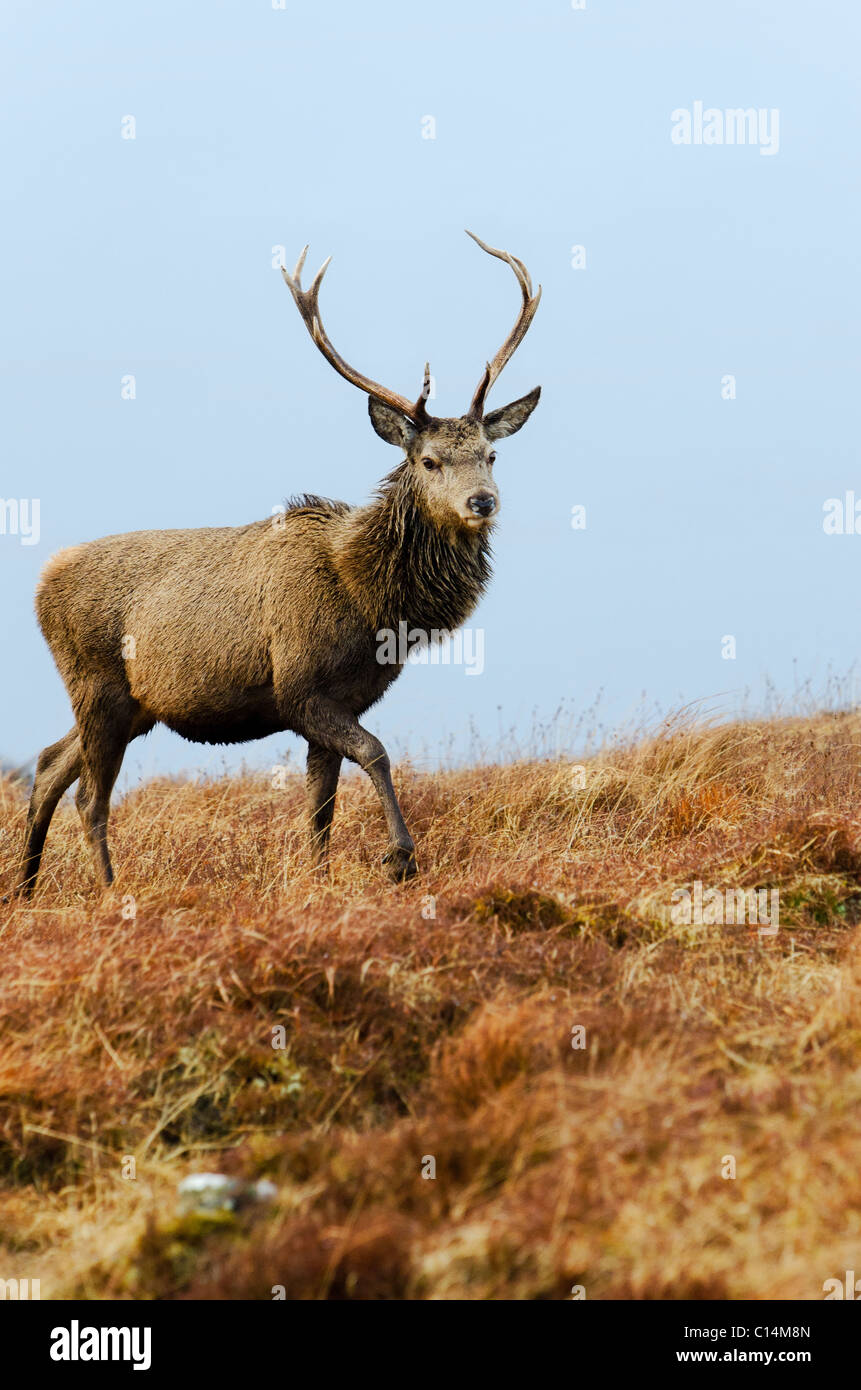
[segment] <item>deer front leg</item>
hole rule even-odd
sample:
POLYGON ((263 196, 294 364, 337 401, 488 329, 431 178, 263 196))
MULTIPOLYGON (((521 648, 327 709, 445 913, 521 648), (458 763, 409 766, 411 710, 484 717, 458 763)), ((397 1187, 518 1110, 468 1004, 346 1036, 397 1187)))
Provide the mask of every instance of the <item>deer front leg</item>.
POLYGON ((413 877, 417 872, 414 843, 408 831, 395 795, 391 777, 390 762, 385 749, 378 739, 361 726, 349 710, 325 698, 315 697, 306 704, 303 733, 308 740, 340 758, 345 757, 362 768, 372 781, 381 803, 389 834, 389 848, 383 860, 390 877, 397 882, 413 877))
POLYGON ((335 806, 335 798, 342 759, 340 755, 314 742, 309 742, 307 759, 306 792, 310 825, 312 853, 319 868, 323 870, 327 867, 330 835, 335 806))

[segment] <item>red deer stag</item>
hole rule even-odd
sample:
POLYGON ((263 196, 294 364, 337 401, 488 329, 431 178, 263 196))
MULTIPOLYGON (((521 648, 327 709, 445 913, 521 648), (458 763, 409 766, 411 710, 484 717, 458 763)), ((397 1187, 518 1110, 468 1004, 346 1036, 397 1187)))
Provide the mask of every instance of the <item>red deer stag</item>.
POLYGON ((427 411, 429 368, 418 401, 413 403, 352 369, 334 348, 321 322, 317 299, 328 259, 306 291, 299 283, 307 249, 285 281, 314 343, 335 370, 368 395, 371 424, 382 439, 401 448, 406 456, 385 479, 371 504, 357 508, 308 494, 292 501, 284 515, 232 528, 149 531, 110 536, 61 551, 47 563, 36 593, 37 617, 70 696, 76 723, 66 736, 40 753, 34 780, 17 891, 27 897, 35 885, 49 822, 64 791, 77 779, 76 803, 102 884, 114 880, 106 838, 110 796, 129 742, 161 723, 193 742, 238 743, 290 729, 308 740, 307 793, 313 849, 319 863, 326 864, 337 782, 344 757, 364 768, 377 791, 387 823, 389 846, 384 861, 393 880, 406 879, 416 872, 415 848, 396 799, 385 747, 358 722, 403 668, 379 661, 379 630, 454 631, 470 616, 490 577, 490 530, 500 507, 493 475, 494 443, 522 428, 538 401, 541 388, 485 415, 486 394, 523 338, 540 303, 523 262, 474 238, 482 249, 512 267, 523 299, 515 325, 480 380, 467 413, 459 418, 433 418, 427 411))

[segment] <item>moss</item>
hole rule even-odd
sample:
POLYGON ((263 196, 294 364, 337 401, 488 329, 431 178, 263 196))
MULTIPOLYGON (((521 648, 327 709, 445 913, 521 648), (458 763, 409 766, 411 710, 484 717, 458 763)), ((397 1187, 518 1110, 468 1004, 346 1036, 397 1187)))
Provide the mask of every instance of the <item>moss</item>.
POLYGON ((842 875, 804 875, 779 888, 780 926, 788 928, 832 927, 854 925, 861 917, 861 894, 856 883, 852 879, 842 875))
POLYGON ((572 914, 571 909, 554 897, 532 890, 523 891, 498 887, 493 887, 470 903, 471 915, 482 924, 496 919, 502 926, 515 933, 547 930, 570 921, 572 914))
POLYGON ((162 1298, 179 1292, 191 1279, 197 1267, 201 1248, 214 1240, 227 1249, 240 1237, 242 1229, 236 1215, 231 1211, 192 1212, 165 1223, 149 1222, 120 1277, 123 1292, 137 1298, 162 1298))

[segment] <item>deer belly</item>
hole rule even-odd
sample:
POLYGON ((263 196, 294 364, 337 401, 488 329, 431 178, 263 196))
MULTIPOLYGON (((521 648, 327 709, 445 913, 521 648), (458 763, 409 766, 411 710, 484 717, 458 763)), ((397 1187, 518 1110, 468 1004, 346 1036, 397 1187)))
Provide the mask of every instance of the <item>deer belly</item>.
POLYGON ((282 729, 284 723, 278 716, 271 683, 256 688, 223 692, 220 699, 213 694, 206 700, 196 701, 192 707, 156 709, 147 704, 148 711, 162 723, 190 741, 219 744, 239 743, 265 737, 282 729))

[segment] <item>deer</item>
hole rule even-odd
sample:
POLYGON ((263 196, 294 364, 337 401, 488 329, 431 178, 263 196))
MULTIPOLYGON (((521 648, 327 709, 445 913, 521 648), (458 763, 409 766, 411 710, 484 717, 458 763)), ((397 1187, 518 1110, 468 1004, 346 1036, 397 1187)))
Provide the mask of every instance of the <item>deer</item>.
POLYGON ((465 416, 433 418, 426 409, 432 383, 427 363, 420 397, 413 402, 356 371, 337 352, 323 326, 317 299, 330 256, 306 290, 300 284, 308 246, 291 274, 280 268, 305 327, 329 366, 368 396, 369 419, 378 436, 404 455, 367 505, 355 506, 310 494, 293 497, 280 514, 235 527, 152 530, 115 535, 62 549, 49 560, 38 580, 35 603, 38 621, 69 695, 75 720, 72 730, 38 756, 15 894, 28 899, 35 889, 48 828, 61 796, 77 780, 75 802, 100 884, 107 890, 114 880, 107 836, 110 799, 128 744, 161 724, 194 743, 235 744, 290 730, 307 741, 306 798, 313 866, 326 871, 338 781, 344 758, 366 772, 379 798, 389 836, 383 864, 390 879, 401 883, 418 873, 415 846, 399 806, 385 746, 358 721, 401 673, 404 664, 379 657, 379 635, 406 622, 411 630, 453 632, 471 615, 491 577, 491 533, 500 512, 500 494, 493 475, 496 442, 520 430, 538 403, 541 387, 503 407, 484 412, 488 392, 524 337, 541 300, 522 261, 468 233, 482 250, 512 268, 522 298, 514 327, 483 373, 465 416))

